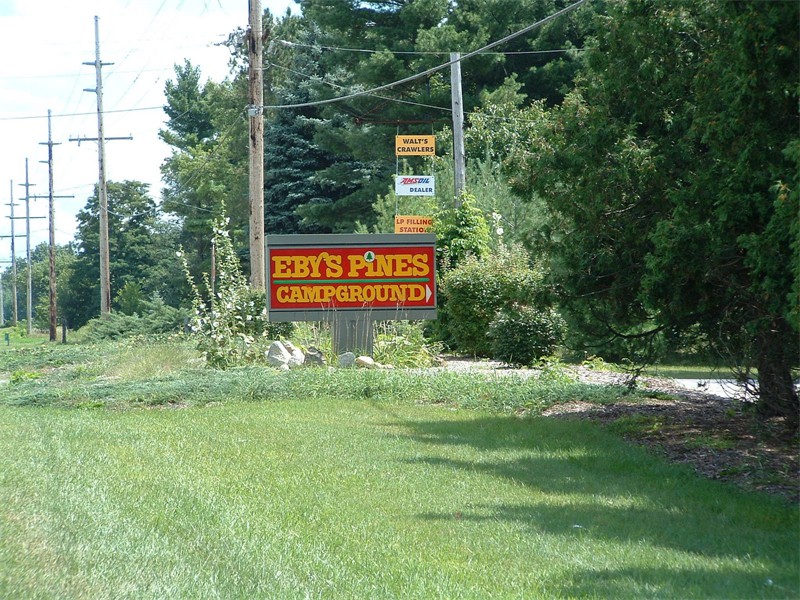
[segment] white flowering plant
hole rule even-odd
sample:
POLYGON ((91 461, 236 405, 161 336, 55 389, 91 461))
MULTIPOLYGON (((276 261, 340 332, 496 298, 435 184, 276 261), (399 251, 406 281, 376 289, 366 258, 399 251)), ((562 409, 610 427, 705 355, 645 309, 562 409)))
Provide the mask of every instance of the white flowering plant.
POLYGON ((213 282, 206 272, 203 276, 203 282, 206 292, 205 298, 192 278, 183 251, 178 251, 193 297, 192 316, 190 320, 190 330, 197 340, 198 347, 209 365, 218 368, 224 368, 263 361, 267 346, 276 338, 290 336, 293 324, 289 323, 274 324, 267 321, 266 295, 263 291, 251 290, 242 270, 226 227, 228 219, 217 219, 213 225, 213 240, 216 250, 216 277, 213 282))

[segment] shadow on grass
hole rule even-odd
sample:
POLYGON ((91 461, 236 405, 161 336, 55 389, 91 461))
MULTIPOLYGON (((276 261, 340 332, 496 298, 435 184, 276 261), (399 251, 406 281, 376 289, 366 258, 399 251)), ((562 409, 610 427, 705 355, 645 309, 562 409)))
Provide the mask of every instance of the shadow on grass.
POLYGON ((582 570, 563 584, 564 595, 570 597, 615 598, 671 597, 676 598, 710 598, 750 600, 754 598, 795 598, 796 591, 773 580, 768 574, 745 570, 696 568, 688 569, 665 567, 582 570), (724 587, 710 595, 707 591, 709 582, 724 580, 724 587))
MULTIPOLYGON (((735 561, 736 567, 720 568, 712 573, 699 569, 680 572, 661 565, 648 569, 581 572, 568 595, 631 596, 631 580, 641 583, 652 579, 656 585, 649 594, 681 579, 722 581, 727 595, 742 589, 772 597, 786 596, 788 589, 798 592, 798 514, 788 506, 770 497, 744 493, 717 482, 702 480, 687 467, 671 465, 637 447, 630 446, 594 424, 534 418, 522 419, 504 416, 490 416, 470 420, 410 422, 401 423, 410 439, 439 449, 406 461, 468 474, 480 473, 526 486, 531 490, 530 502, 517 504, 480 504, 463 507, 456 518, 469 522, 512 522, 546 534, 624 543, 676 550, 697 557, 735 561), (447 446, 464 446, 478 451, 473 461, 453 457, 447 446)), ((423 512, 418 515, 423 520, 454 520, 453 513, 423 512)))

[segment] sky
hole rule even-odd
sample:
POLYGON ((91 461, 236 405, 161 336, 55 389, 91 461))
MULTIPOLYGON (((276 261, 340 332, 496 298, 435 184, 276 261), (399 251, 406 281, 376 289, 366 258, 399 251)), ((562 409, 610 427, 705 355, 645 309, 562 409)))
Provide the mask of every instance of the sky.
MULTIPOLYGON (((29 202, 31 217, 45 217, 48 209, 48 109, 52 114, 54 196, 75 196, 55 199, 55 243, 63 245, 74 238, 77 212, 85 206, 98 179, 97 143, 93 141, 74 142, 70 138, 97 138, 97 94, 83 90, 96 88, 94 65, 95 55, 95 16, 98 20, 101 62, 114 64, 102 67, 107 179, 113 181, 134 180, 148 183, 154 200, 161 197, 160 167, 170 150, 158 137, 158 130, 164 128, 164 84, 175 77, 174 66, 188 59, 207 78, 221 82, 228 74, 228 50, 217 45, 236 29, 248 27, 248 0, 0 0, 0 206, 0 236, 11 235, 10 202, 13 193, 15 216, 25 216, 26 158, 31 196, 46 196, 29 202), (133 140, 107 140, 130 135, 133 140)), ((298 9, 293 0, 262 0, 262 8, 278 16, 298 9)), ((48 240, 47 218, 31 220, 31 248, 48 240)), ((11 257, 9 237, 0 239, 0 271, 6 268, 11 257)), ((25 237, 16 237, 16 257, 25 257, 25 237)), ((25 221, 15 219, 15 235, 25 233, 25 221)))

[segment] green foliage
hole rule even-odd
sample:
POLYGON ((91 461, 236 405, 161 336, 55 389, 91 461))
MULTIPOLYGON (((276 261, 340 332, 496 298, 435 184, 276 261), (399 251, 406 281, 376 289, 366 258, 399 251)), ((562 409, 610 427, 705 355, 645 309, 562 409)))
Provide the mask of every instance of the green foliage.
POLYGON ((115 340, 132 337, 137 335, 144 336, 179 332, 188 318, 188 311, 181 309, 177 309, 165 304, 157 294, 150 301, 142 300, 139 305, 140 312, 129 314, 118 312, 111 312, 89 321, 78 333, 85 341, 115 340))
POLYGON ((551 307, 542 308, 514 304, 500 310, 489 325, 488 334, 492 342, 492 357, 515 366, 531 366, 544 357, 554 354, 564 335, 565 325, 563 320, 555 309, 551 307))
POLYGON ((442 292, 445 302, 446 323, 447 329, 459 351, 481 356, 492 356, 492 344, 488 334, 490 325, 500 310, 518 304, 527 306, 546 301, 546 290, 543 282, 544 276, 542 269, 529 267, 526 253, 520 248, 509 249, 503 248, 497 252, 486 256, 482 259, 469 255, 456 267, 446 272, 442 278, 442 292))
POLYGON ((191 328, 197 340, 198 348, 210 366, 220 368, 227 368, 248 363, 263 362, 266 349, 266 343, 282 335, 289 335, 292 330, 292 323, 271 324, 267 321, 266 298, 264 293, 251 290, 245 277, 242 273, 239 259, 235 252, 229 235, 225 227, 228 221, 221 219, 214 222, 214 241, 217 259, 217 279, 213 283, 205 275, 205 286, 209 293, 208 300, 204 300, 199 289, 192 280, 188 265, 183 255, 185 274, 194 294, 191 328))
MULTIPOLYGON (((789 202, 797 181, 797 163, 790 154, 796 139, 800 41, 800 22, 794 3, 720 3, 709 0, 633 0, 612 3, 576 88, 556 110, 534 106, 516 132, 525 138, 512 144, 503 162, 516 190, 546 200, 558 233, 552 236, 553 273, 564 293, 564 309, 594 351, 615 339, 643 354, 652 354, 660 334, 671 338, 694 328, 727 363, 744 371, 759 367, 762 412, 796 419, 800 411, 789 373, 798 360, 797 327, 788 318, 798 301, 786 293, 796 285, 796 205, 789 202)), ((498 141, 513 139, 514 132, 502 126, 498 141)))
MULTIPOLYGON (((43 242, 34 248, 31 253, 32 273, 31 272, 32 284, 33 325, 36 329, 47 331, 49 327, 49 248, 47 243, 43 242)), ((55 264, 57 307, 58 317, 62 318, 64 309, 71 304, 70 282, 72 271, 76 258, 75 244, 71 243, 63 246, 55 245, 55 264)), ((6 299, 7 308, 5 313, 7 320, 11 311, 9 301, 11 294, 11 288, 7 286, 5 290, 8 295, 6 299)), ((18 277, 18 288, 23 285, 25 276, 20 273, 18 277)), ((4 284, 7 276, 9 284, 11 273, 3 274, 4 284)), ((20 304, 18 310, 24 310, 20 304)))
POLYGON ((478 260, 488 253, 490 246, 490 232, 488 224, 481 210, 476 207, 474 197, 465 192, 458 207, 448 207, 441 210, 435 215, 434 225, 437 236, 437 257, 440 268, 453 268, 471 256, 478 260))
POLYGON ((330 157, 313 142, 313 122, 290 111, 282 111, 265 123, 265 171, 264 175, 265 231, 268 234, 317 233, 328 232, 331 228, 310 219, 303 220, 297 209, 304 206, 319 203, 326 192, 308 173, 325 168, 330 162, 330 157))
POLYGON ((439 344, 428 342, 424 335, 424 328, 421 323, 408 321, 387 321, 376 324, 376 335, 373 344, 373 358, 379 363, 396 367, 417 368, 429 367, 435 364, 436 356, 440 349, 439 344))
POLYGON ((153 294, 150 300, 145 302, 142 307, 142 314, 140 315, 141 325, 139 333, 144 334, 160 334, 180 331, 188 320, 189 312, 185 309, 179 308, 175 308, 166 304, 158 294, 153 294))
POLYGON ((131 336, 139 332, 140 320, 137 315, 129 315, 122 313, 111 312, 91 320, 83 327, 78 331, 85 340, 96 341, 108 339, 115 340, 131 336))
POLYGON ((140 314, 143 310, 145 306, 145 299, 140 286, 135 281, 128 281, 119 291, 115 298, 115 303, 119 311, 125 315, 129 315, 140 314))
POLYGON ((16 370, 11 373, 10 384, 18 384, 22 382, 34 380, 41 378, 41 373, 22 370, 16 370))
MULTIPOLYGON (((176 307, 182 299, 182 281, 174 255, 177 231, 174 225, 158 220, 158 208, 150 196, 147 184, 134 181, 108 182, 108 199, 114 210, 109 212, 109 248, 112 297, 116 297, 129 282, 132 286, 124 293, 133 294, 137 286, 146 298, 156 293, 176 307)), ((70 326, 77 329, 99 314, 99 202, 96 188, 84 208, 79 212, 76 239, 78 245, 75 259, 67 263, 68 285, 59 287, 59 305, 61 316, 66 319, 70 326)))
POLYGON ((164 212, 180 218, 180 229, 175 246, 180 245, 187 251, 185 257, 193 277, 200 278, 202 273, 210 270, 212 230, 213 221, 224 213, 231 216, 229 228, 238 239, 245 239, 249 215, 247 184, 247 120, 242 118, 242 108, 247 102, 246 75, 243 85, 241 80, 217 82, 209 80, 203 83, 200 70, 187 61, 183 66, 175 65, 175 79, 165 83, 167 123, 158 136, 173 148, 172 153, 164 162, 161 168, 164 183, 162 207, 164 212))

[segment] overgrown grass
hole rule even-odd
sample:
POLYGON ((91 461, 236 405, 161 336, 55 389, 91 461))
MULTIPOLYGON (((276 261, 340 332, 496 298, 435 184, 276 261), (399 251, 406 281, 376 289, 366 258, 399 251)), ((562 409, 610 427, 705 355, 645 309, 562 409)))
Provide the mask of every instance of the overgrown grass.
MULTIPOLYGON (((0 598, 551 598, 570 597, 629 598, 789 598, 800 594, 797 509, 780 501, 698 478, 686 467, 670 465, 591 423, 530 417, 549 403, 569 400, 612 401, 621 389, 579 385, 557 375, 540 381, 439 372, 310 370, 282 373, 256 367, 216 372, 199 368, 191 348, 169 342, 62 349, 53 357, 35 354, 27 367, 14 355, 14 369, 38 374, 38 378, 0 386, 0 598), (140 407, 187 406, 184 410, 141 410, 140 407), (94 406, 114 409, 74 410, 94 406)), ((0 371, 8 371, 8 355, 1 354, 0 371)))
MULTIPOLYGON (((395 402, 405 401, 465 408, 537 413, 556 403, 577 400, 600 403, 612 402, 628 391, 624 388, 582 384, 565 377, 528 379, 505 375, 460 374, 442 369, 408 370, 335 370, 308 368, 285 372, 263 367, 247 367, 217 371, 198 367, 196 356, 188 345, 171 343, 125 346, 106 344, 93 352, 76 352, 82 359, 79 363, 59 362, 50 355, 50 349, 31 355, 15 356, 11 362, 17 367, 26 357, 32 359, 30 371, 19 369, 11 371, 12 382, 4 387, 0 402, 11 405, 61 406, 78 408, 104 406, 121 409, 145 405, 198 405, 226 401, 278 401, 292 399, 358 399, 395 402)), ((641 397, 633 393, 628 398, 641 397)))

